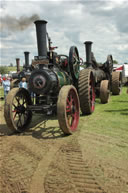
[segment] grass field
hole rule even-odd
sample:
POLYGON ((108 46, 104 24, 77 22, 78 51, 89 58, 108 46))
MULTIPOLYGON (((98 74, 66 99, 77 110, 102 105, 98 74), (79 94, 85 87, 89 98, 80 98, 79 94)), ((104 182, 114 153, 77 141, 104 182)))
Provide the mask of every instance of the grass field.
POLYGON ((87 117, 81 116, 80 119, 79 128, 80 132, 79 141, 81 146, 83 150, 83 154, 86 161, 92 169, 93 173, 101 183, 105 187, 108 192, 115 193, 128 193, 128 95, 126 92, 127 88, 125 86, 122 91, 121 95, 117 96, 110 96, 109 104, 100 104, 99 99, 96 99, 96 103, 95 112, 90 116, 85 116, 87 117))
MULTIPOLYGON (((9 66, 7 67, 9 72, 14 71, 18 70, 17 69, 16 66, 10 67, 9 66)), ((20 69, 21 71, 23 67, 21 65, 20 69)))
POLYGON ((1 101, 2 97, 4 97, 4 92, 2 87, 0 87, 0 108, 4 103, 4 100, 2 100, 1 101))
POLYGON ((9 66, 7 67, 8 71, 16 71, 16 66, 10 67, 9 66))
POLYGON ((87 133, 93 136, 101 136, 101 140, 103 138, 102 137, 109 140, 113 145, 114 143, 114 147, 115 148, 111 149, 112 148, 105 150, 103 143, 101 147, 97 146, 97 151, 101 153, 101 157, 102 156, 103 152, 108 152, 109 156, 111 156, 115 154, 116 153, 117 158, 120 159, 120 155, 121 155, 123 159, 124 157, 128 160, 128 109, 128 94, 126 93, 127 89, 125 86, 122 91, 121 95, 114 96, 110 96, 110 99, 108 104, 100 104, 100 103, 99 99, 96 100, 96 104, 95 111, 91 116, 83 117, 80 118, 80 129, 81 133, 86 135, 87 133))
POLYGON ((96 99, 96 104, 94 113, 92 115, 85 118, 86 117, 81 117, 81 129, 84 129, 85 127, 86 126, 90 132, 102 133, 102 134, 111 136, 116 135, 117 137, 123 135, 124 139, 126 137, 128 140, 128 134, 127 132, 126 134, 126 129, 128 133, 128 95, 127 92, 126 94, 127 89, 125 86, 122 91, 121 95, 114 96, 110 96, 109 103, 107 104, 100 104, 100 100, 98 99, 96 99), (84 120, 86 119, 87 121, 84 120), (125 132, 125 136, 124 134, 125 132))
POLYGON ((0 88, 0 98, 3 97, 4 97, 4 91, 2 85, 0 88))
MULTIPOLYGON (((4 66, 5 70, 6 68, 6 73, 4 74, 12 72, 13 71, 17 71, 17 67, 15 66, 12 67, 8 66, 4 66)), ((24 69, 23 68, 23 66, 20 66, 20 70, 24 69)))
POLYGON ((4 92, 2 87, 0 87, 0 97, 3 96, 4 96, 4 92))

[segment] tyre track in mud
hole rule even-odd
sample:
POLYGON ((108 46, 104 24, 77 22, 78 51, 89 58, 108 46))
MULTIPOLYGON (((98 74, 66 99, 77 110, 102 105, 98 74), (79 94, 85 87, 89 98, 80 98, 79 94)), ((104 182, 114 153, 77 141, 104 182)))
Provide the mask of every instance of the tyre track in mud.
POLYGON ((30 186, 32 178, 36 169, 41 160, 43 159, 51 147, 50 141, 43 141, 39 142, 39 140, 34 140, 34 139, 30 137, 22 136, 22 138, 19 136, 13 136, 9 139, 8 137, 3 137, 5 141, 1 143, 5 143, 7 138, 7 143, 3 145, 3 151, 5 151, 2 155, 1 170, 0 168, 1 175, 0 184, 1 182, 0 188, 1 186, 0 192, 3 193, 29 193, 30 191, 30 186), (6 146, 8 146, 8 149, 6 149, 6 146))
MULTIPOLYGON (((63 136, 62 131, 56 127, 57 128, 55 131, 54 126, 49 128, 50 123, 46 128, 46 124, 44 124, 44 121, 36 120, 35 119, 35 123, 32 124, 32 126, 30 130, 23 133, 19 134, 12 133, 7 127, 4 120, 3 111, 0 111, 0 119, 1 117, 0 124, 1 124, 0 129, 0 193, 30 193, 33 181, 33 177, 36 176, 38 181, 38 166, 41 169, 39 166, 41 165, 42 161, 46 156, 47 158, 47 152, 52 152, 55 145, 56 149, 60 147, 57 146, 57 142, 56 138, 59 137, 63 136)), ((37 193, 36 189, 34 193, 37 193)), ((59 141, 62 142, 63 140, 59 141)))
POLYGON ((32 149, 30 149, 24 145, 24 143, 19 142, 21 141, 15 141, 4 158, 2 166, 2 172, 1 170, 2 176, 2 192, 7 193, 12 193, 10 192, 16 193, 20 193, 22 192, 27 193, 28 191, 28 186, 30 182, 32 174, 35 169, 38 162, 41 158, 41 156, 37 155, 36 154, 32 149))
POLYGON ((61 146, 61 147, 56 156, 56 161, 50 165, 49 171, 45 179, 45 193, 59 193, 63 192, 68 193, 106 193, 104 190, 93 175, 91 170, 84 160, 83 161, 82 152, 80 146, 75 139, 75 143, 69 143, 65 145, 61 146), (60 175, 63 180, 59 179, 60 175))

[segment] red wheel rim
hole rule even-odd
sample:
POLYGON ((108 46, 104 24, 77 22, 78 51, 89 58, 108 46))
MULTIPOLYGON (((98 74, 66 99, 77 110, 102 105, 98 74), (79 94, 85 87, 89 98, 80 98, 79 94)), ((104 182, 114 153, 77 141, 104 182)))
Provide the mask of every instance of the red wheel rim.
POLYGON ((95 95, 94 84, 91 78, 90 81, 90 99, 91 111, 93 112, 95 108, 95 95))
POLYGON ((69 127, 72 132, 76 130, 78 125, 79 119, 79 108, 78 99, 76 94, 74 90, 72 89, 71 89, 68 94, 67 100, 66 103, 66 112, 67 122, 69 127))

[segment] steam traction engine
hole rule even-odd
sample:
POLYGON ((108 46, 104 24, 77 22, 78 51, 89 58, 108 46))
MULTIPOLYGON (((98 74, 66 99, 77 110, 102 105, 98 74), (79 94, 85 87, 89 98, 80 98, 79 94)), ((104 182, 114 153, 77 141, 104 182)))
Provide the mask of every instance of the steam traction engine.
POLYGON ((29 52, 25 51, 24 53, 25 59, 25 66, 24 64, 23 69, 24 70, 20 71, 20 60, 21 59, 17 58, 16 59, 17 72, 12 74, 12 78, 13 80, 11 82, 11 89, 19 86, 19 83, 22 77, 24 77, 29 76, 27 74, 29 73, 30 74, 31 69, 32 70, 30 65, 29 67, 29 52))
MULTIPOLYGON (((74 46, 72 46, 69 51, 69 56, 63 55, 59 55, 55 52, 53 47, 51 47, 51 43, 50 39, 47 35, 46 30, 46 21, 38 20, 40 21, 35 21, 37 37, 38 51, 38 55, 34 59, 31 66, 29 66, 27 61, 27 70, 22 71, 18 74, 18 78, 20 81, 22 77, 26 77, 28 84, 28 90, 21 88, 13 88, 8 94, 5 103, 4 114, 6 122, 9 128, 15 131, 21 132, 25 130, 28 126, 31 121, 32 117, 32 112, 46 114, 57 114, 60 127, 64 133, 69 134, 74 132, 77 128, 79 120, 79 98, 77 92, 79 86, 82 88, 81 82, 77 80, 79 80, 79 65, 80 63, 78 49, 74 46), (47 36, 48 38, 49 45, 49 49, 47 52, 47 36)), ((91 86, 90 89, 90 94, 91 92, 91 86)), ((28 61, 28 59, 25 60, 28 61)))
MULTIPOLYGON (((118 75, 112 72, 113 70, 113 60, 112 55, 108 55, 107 58, 106 62, 102 64, 98 63, 97 62, 92 51, 91 50, 92 43, 91 41, 87 41, 83 44, 85 44, 86 56, 86 60, 85 64, 86 68, 80 72, 79 76, 79 80, 81 83, 79 87, 79 93, 80 101, 82 101, 81 108, 84 108, 85 111, 88 109, 88 112, 90 112, 90 109, 85 107, 89 106, 87 101, 91 98, 89 98, 89 93, 87 92, 89 83, 91 84, 92 81, 90 77, 91 77, 92 74, 94 79, 95 85, 95 92, 96 96, 100 97, 101 103, 107 103, 109 99, 110 92, 111 90, 114 95, 113 91, 115 87, 115 86, 113 82, 116 76, 116 79, 119 79, 118 75), (86 97, 87 98, 81 99, 83 98, 81 90, 84 90, 86 97), (81 87, 82 84, 84 84, 84 87, 81 87)), ((118 82, 116 82, 116 91, 118 90, 119 93, 120 87, 120 86, 118 82)))

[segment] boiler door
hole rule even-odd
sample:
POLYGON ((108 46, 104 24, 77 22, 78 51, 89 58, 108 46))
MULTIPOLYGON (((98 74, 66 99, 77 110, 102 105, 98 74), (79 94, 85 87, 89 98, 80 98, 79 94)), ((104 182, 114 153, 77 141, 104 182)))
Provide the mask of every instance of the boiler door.
POLYGON ((54 91, 54 86, 57 86, 57 78, 55 74, 56 73, 54 73, 50 70, 45 69, 41 70, 35 70, 31 75, 29 79, 29 88, 30 92, 33 92, 37 94, 46 94, 50 91, 51 93, 53 89, 54 91))
POLYGON ((46 83, 46 79, 41 75, 38 75, 33 78, 33 82, 34 88, 39 89, 40 89, 44 88, 46 83))

